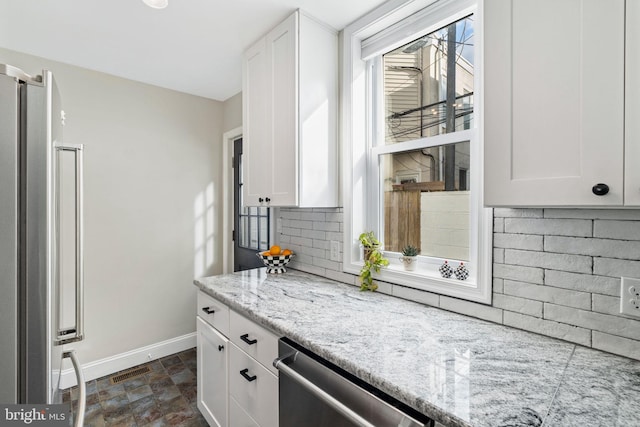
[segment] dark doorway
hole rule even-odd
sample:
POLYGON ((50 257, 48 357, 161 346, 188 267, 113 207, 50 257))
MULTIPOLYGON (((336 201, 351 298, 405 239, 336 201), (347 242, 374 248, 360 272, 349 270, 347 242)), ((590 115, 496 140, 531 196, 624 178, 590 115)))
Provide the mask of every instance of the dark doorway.
POLYGON ((234 154, 233 158, 234 178, 234 230, 233 234, 234 244, 234 271, 240 271, 264 266, 261 260, 255 255, 259 252, 268 250, 270 246, 269 236, 270 222, 270 213, 268 207, 244 207, 242 201, 242 138, 234 140, 234 154))

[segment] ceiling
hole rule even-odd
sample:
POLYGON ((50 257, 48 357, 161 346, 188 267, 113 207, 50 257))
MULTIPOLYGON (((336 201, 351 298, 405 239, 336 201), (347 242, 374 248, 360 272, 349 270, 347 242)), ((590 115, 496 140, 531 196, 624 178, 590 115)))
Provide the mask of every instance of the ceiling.
POLYGON ((162 87, 222 101, 241 91, 241 53, 261 36, 298 8, 339 30, 385 1, 377 0, 169 0, 169 6, 162 10, 149 8, 140 0, 0 0, 0 47, 94 70, 162 87))

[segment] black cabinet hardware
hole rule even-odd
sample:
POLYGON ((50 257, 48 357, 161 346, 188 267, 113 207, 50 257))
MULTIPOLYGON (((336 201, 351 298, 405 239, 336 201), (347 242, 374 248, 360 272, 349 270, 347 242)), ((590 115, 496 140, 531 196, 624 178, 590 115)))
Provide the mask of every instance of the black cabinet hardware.
POLYGON ((257 343, 257 339, 250 339, 248 338, 248 334, 243 334, 245 335, 240 336, 240 339, 249 345, 253 345, 253 344, 257 343))
POLYGON ((203 307, 202 310, 204 312, 207 314, 211 314, 215 313, 215 310, 209 307, 203 307))
POLYGON ((609 191, 609 186, 606 184, 602 183, 598 183, 592 187, 592 193, 598 196, 602 196, 606 195, 609 191))
POLYGON ((242 370, 241 369, 240 374, 249 382, 251 382, 257 379, 257 376, 253 375, 253 376, 248 375, 248 368, 246 368, 242 370))
POLYGON ((224 346, 223 345, 219 345, 218 348, 219 351, 223 351, 224 350, 224 346))

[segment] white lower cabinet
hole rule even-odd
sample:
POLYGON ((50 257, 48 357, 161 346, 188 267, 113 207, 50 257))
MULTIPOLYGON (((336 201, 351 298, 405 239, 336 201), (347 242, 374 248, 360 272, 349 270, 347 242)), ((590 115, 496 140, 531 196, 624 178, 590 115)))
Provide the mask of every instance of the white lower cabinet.
POLYGON ((197 324, 198 392, 198 408, 211 427, 277 427, 279 422, 278 411, 278 377, 270 369, 271 364, 277 356, 277 337, 269 331, 229 309, 223 304, 199 291, 198 300, 197 324))
POLYGON ((210 325, 197 316, 197 372, 198 376, 197 391, 197 402, 198 408, 208 422, 210 426, 224 427, 228 426, 228 381, 227 377, 228 365, 228 339, 219 333, 210 325))

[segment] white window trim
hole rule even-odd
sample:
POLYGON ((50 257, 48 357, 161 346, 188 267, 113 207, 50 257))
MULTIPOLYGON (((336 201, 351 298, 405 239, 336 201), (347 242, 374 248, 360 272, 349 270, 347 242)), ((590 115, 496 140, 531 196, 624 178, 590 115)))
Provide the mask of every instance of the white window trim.
MULTIPOLYGON (((367 176, 368 164, 368 143, 373 135, 373 118, 367 105, 367 63, 362 58, 362 41, 410 16, 420 14, 423 9, 432 4, 435 0, 391 0, 358 20, 344 29, 342 37, 342 82, 342 124, 341 128, 343 171, 344 225, 343 270, 358 275, 362 266, 358 237, 360 233, 373 228, 366 214, 368 209, 380 209, 366 196, 372 189, 362 178, 367 176)), ((492 290, 492 233, 493 219, 492 210, 482 207, 483 145, 482 48, 482 0, 478 0, 477 6, 473 11, 476 17, 476 39, 474 95, 476 108, 474 112, 475 128, 465 132, 473 132, 476 143, 471 145, 471 154, 479 159, 479 166, 472 169, 471 179, 475 184, 471 194, 471 204, 478 208, 478 222, 470 224, 477 227, 476 232, 470 234, 470 256, 473 267, 470 278, 466 281, 461 281, 403 271, 392 267, 383 270, 373 279, 486 304, 491 304, 492 290)), ((448 4, 469 4, 468 0, 440 0, 436 6, 440 9, 448 4)), ((434 138, 434 143, 447 140, 449 136, 444 135, 434 138)), ((417 34, 407 34, 403 41, 409 41, 417 34)), ((385 149, 377 147, 377 153, 385 149)))

